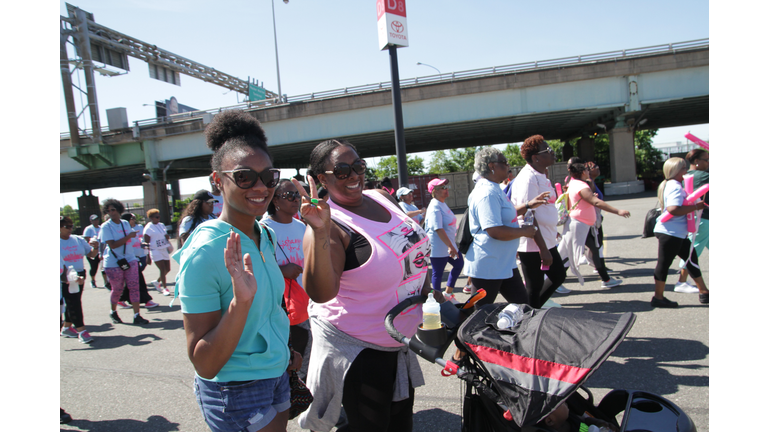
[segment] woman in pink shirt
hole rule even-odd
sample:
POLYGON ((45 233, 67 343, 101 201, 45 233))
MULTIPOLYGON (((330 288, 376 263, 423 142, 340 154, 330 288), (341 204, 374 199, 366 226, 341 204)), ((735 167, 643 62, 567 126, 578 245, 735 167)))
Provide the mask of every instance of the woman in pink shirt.
POLYGON ((564 260, 570 260, 570 268, 577 276, 583 286, 583 279, 578 271, 578 262, 583 253, 584 246, 589 249, 602 282, 602 288, 608 288, 620 285, 622 281, 609 277, 604 264, 604 259, 600 257, 596 224, 597 216, 597 209, 606 211, 624 217, 630 217, 629 211, 616 209, 598 198, 588 183, 591 179, 585 162, 578 158, 571 158, 568 167, 571 179, 568 185, 569 219, 563 231, 563 243, 560 249, 564 260))
MULTIPOLYGON (((329 194, 316 204, 312 204, 303 188, 297 188, 302 195, 301 215, 308 226, 304 239, 304 287, 312 300, 310 315, 313 339, 307 382, 315 398, 309 409, 298 418, 302 429, 330 430, 338 420, 342 404, 348 418, 350 431, 411 431, 413 422, 414 388, 424 383, 415 355, 389 335, 384 326, 384 317, 391 308, 409 297, 427 294, 430 290, 427 260, 431 247, 425 232, 414 220, 404 214, 392 196, 382 190, 364 190, 366 164, 349 141, 339 139, 321 142, 310 155, 309 179, 312 198, 317 198, 316 180, 329 194)), ((395 321, 398 330, 410 338, 422 319, 421 306, 415 306, 400 314, 395 321)), ((434 298, 445 301, 437 291, 434 298)))

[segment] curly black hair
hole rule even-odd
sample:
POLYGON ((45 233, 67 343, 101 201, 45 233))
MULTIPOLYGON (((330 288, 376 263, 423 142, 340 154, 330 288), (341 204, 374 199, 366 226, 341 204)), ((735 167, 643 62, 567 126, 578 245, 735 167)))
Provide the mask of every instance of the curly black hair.
POLYGON ((117 199, 109 198, 103 202, 102 209, 102 213, 105 215, 109 214, 108 209, 111 205, 112 206, 120 213, 122 214, 125 210, 125 208, 123 204, 118 200, 117 199))
POLYGON ((307 174, 312 176, 316 183, 320 183, 317 175, 325 172, 324 166, 333 150, 341 146, 347 146, 353 149, 357 154, 357 149, 348 141, 344 139, 331 139, 319 143, 313 150, 310 155, 310 165, 308 169, 307 174))
POLYGON ((264 131, 257 119, 244 111, 236 109, 224 111, 216 115, 205 130, 206 144, 214 153, 211 160, 212 169, 216 171, 220 169, 224 156, 234 149, 258 149, 263 151, 269 156, 271 160, 264 131))

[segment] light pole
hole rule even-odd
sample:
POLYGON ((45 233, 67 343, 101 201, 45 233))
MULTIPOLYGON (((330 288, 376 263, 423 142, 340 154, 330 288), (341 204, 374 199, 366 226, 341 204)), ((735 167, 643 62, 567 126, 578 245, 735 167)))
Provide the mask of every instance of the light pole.
MULTIPOLYGON (((274 0, 272 0, 273 29, 274 33, 275 50, 276 62, 277 75, 278 91, 278 102, 282 102, 282 97, 283 99, 281 88, 279 67, 278 50, 276 30, 275 14, 274 9, 274 0)), ((284 4, 289 4, 289 0, 283 0, 284 4)))
POLYGON ((417 65, 422 65, 427 66, 436 70, 438 73, 440 77, 441 80, 442 78, 442 74, 439 69, 438 69, 435 67, 421 62, 417 62, 417 65))

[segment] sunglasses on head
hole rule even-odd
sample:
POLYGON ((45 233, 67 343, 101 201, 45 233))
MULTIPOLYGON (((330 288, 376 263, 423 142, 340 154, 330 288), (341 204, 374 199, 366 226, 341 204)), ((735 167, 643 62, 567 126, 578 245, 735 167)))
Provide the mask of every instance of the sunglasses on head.
POLYGON ((260 178, 267 188, 273 188, 277 186, 280 176, 280 169, 270 168, 260 172, 249 169, 239 169, 235 170, 221 171, 223 173, 231 173, 236 186, 242 189, 249 189, 253 187, 260 178))
POLYGON ((298 199, 299 199, 301 195, 298 191, 287 191, 276 195, 276 197, 285 199, 289 201, 294 202, 298 199))
POLYGON ((326 171, 325 174, 334 174, 336 178, 342 180, 348 178, 353 170, 357 175, 362 175, 365 173, 367 166, 366 162, 363 160, 356 160, 352 165, 345 163, 340 163, 334 166, 333 171, 326 171))
POLYGON ((547 149, 540 151, 537 153, 535 154, 539 154, 546 153, 554 154, 554 150, 551 148, 547 148, 547 149))

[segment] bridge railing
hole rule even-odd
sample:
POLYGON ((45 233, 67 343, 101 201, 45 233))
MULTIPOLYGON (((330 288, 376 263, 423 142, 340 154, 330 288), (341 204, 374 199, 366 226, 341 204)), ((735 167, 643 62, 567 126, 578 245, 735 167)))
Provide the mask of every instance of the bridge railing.
MULTIPOLYGON (((515 72, 522 72, 540 69, 619 60, 635 57, 709 47, 709 40, 707 38, 688 41, 656 45, 644 47, 565 57, 553 59, 532 61, 508 65, 497 66, 404 79, 400 81, 401 88, 432 83, 450 82, 454 80, 515 72)), ((237 108, 242 109, 280 105, 276 98, 259 101, 242 103, 230 106, 177 114, 161 118, 157 118, 135 121, 134 125, 139 127, 160 124, 174 124, 185 121, 195 120, 207 114, 215 114, 224 110, 237 108)), ((361 94, 391 89, 391 81, 375 83, 297 95, 287 97, 283 103, 320 100, 344 96, 351 94, 361 94)), ((69 132, 61 132, 61 139, 69 138, 69 132)), ((109 132, 108 128, 102 128, 102 132, 109 132)), ((87 135, 89 130, 84 131, 87 135)))

